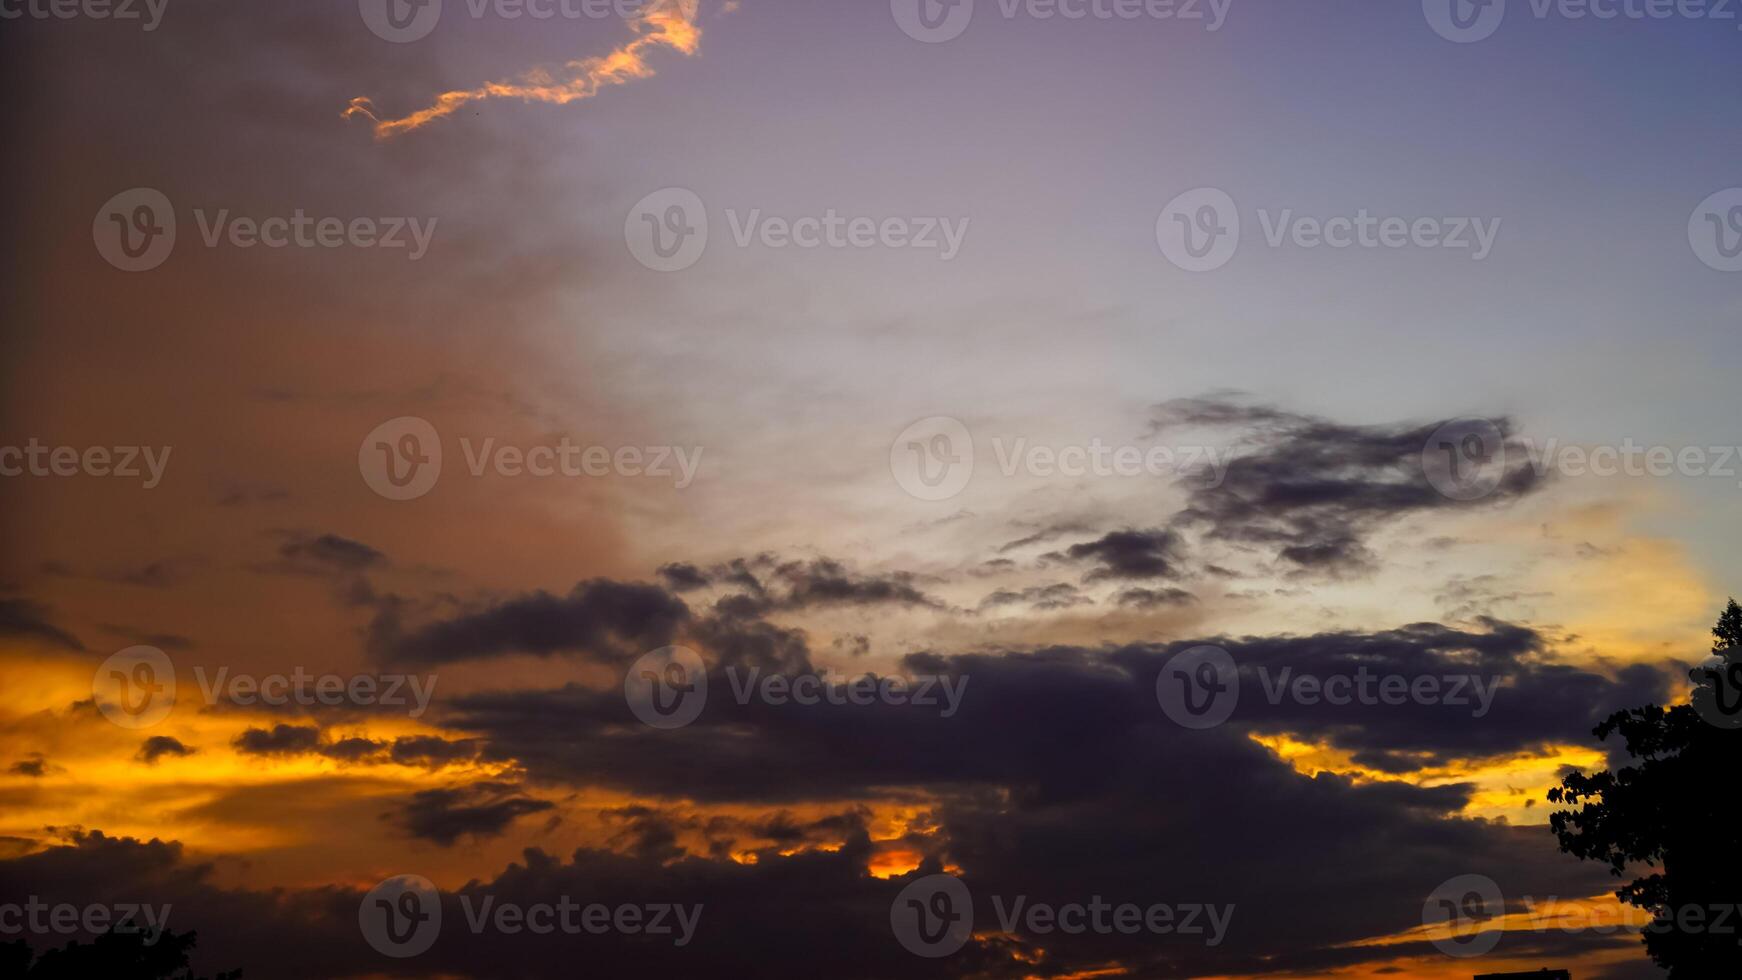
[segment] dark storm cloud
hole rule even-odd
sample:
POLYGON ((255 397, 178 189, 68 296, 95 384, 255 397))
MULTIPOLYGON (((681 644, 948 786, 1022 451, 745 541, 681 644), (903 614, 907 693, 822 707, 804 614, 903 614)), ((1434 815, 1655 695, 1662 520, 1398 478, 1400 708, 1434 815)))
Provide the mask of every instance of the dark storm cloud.
POLYGON ((695 565, 685 562, 662 564, 656 572, 671 590, 677 592, 691 591, 707 587, 710 583, 708 576, 695 565))
POLYGON ((237 750, 246 754, 280 756, 317 755, 348 763, 371 762, 388 762, 434 769, 475 759, 482 744, 476 739, 448 739, 437 736, 404 736, 388 741, 356 736, 332 738, 318 726, 279 724, 270 729, 249 728, 233 741, 237 750))
POLYGON ((1197 601, 1194 594, 1184 589, 1168 587, 1166 588, 1132 588, 1121 591, 1114 597, 1114 601, 1122 606, 1147 609, 1190 604, 1197 601))
POLYGON ((1049 559, 1092 564, 1092 568, 1084 575, 1084 581, 1090 583, 1107 580, 1133 580, 1175 578, 1181 574, 1183 543, 1177 532, 1165 529, 1126 529, 1108 533, 1096 540, 1080 543, 1044 556, 1049 559))
POLYGON ((164 757, 184 757, 194 754, 196 750, 184 744, 180 740, 170 736, 152 736, 145 739, 135 756, 137 760, 146 764, 154 764, 164 757))
POLYGON ((435 736, 406 736, 395 739, 390 750, 390 757, 394 762, 406 765, 417 765, 435 768, 454 763, 468 761, 476 757, 481 743, 474 739, 445 739, 435 736))
MULTIPOLYGON (((1219 640, 1247 670, 1286 664, 1300 670, 1494 671, 1508 680, 1488 720, 1476 725, 1418 705, 1353 714, 1298 705, 1269 706, 1243 674, 1243 699, 1228 725, 1192 732, 1171 723, 1156 704, 1155 681, 1173 653, 1198 643, 907 657, 908 670, 970 679, 954 717, 914 705, 738 704, 723 673, 711 674, 707 708, 689 727, 660 732, 638 724, 617 688, 493 692, 461 698, 450 722, 484 744, 484 758, 520 766, 524 782, 489 780, 422 792, 405 799, 389 818, 408 833, 442 846, 503 832, 519 819, 550 813, 550 788, 604 787, 663 801, 608 811, 614 852, 578 850, 568 863, 532 849, 524 862, 461 891, 515 901, 703 902, 710 917, 688 949, 603 937, 474 935, 460 928, 411 965, 380 960, 328 921, 333 916, 355 930, 358 891, 290 892, 262 922, 237 922, 230 908, 259 909, 257 895, 217 893, 196 876, 176 926, 201 929, 204 963, 248 966, 252 976, 337 975, 373 970, 484 976, 511 959, 519 976, 554 976, 583 954, 591 966, 661 977, 747 970, 759 976, 1053 976, 1118 961, 1138 976, 1177 977, 1361 965, 1406 952, 1397 946, 1363 949, 1348 944, 1418 926, 1425 896, 1455 874, 1487 873, 1510 895, 1595 895, 1610 886, 1604 870, 1557 856, 1542 830, 1459 818, 1474 789, 1304 776, 1246 736, 1253 731, 1295 731, 1394 759, 1418 752, 1509 752, 1563 737, 1577 741, 1608 702, 1637 703, 1662 690, 1663 678, 1642 667, 1608 677, 1549 662, 1534 631, 1493 621, 1477 632, 1424 623, 1375 633, 1219 640), (853 800, 929 801, 937 836, 909 838, 931 861, 960 867, 975 896, 1026 895, 1039 902, 1233 903, 1236 917, 1222 947, 1162 936, 983 935, 945 962, 920 961, 901 950, 888 933, 888 905, 907 878, 881 881, 864 873, 874 852, 853 800), (683 801, 751 803, 775 812, 714 820, 676 811, 683 801), (316 951, 243 943, 261 928, 337 945, 316 951), (846 806, 825 824, 782 815, 782 804, 833 800, 846 806), (798 842, 848 841, 836 851, 780 855, 798 842), (730 859, 748 846, 759 853, 753 864, 730 859)), ((695 623, 734 648, 728 655, 704 643, 709 660, 754 665, 807 662, 802 635, 759 621, 710 615, 695 623)), ((308 752, 332 748, 315 729, 249 733, 257 748, 308 752)), ((1500 949, 1587 951, 1615 938, 1525 936, 1500 949)))
POLYGON ((1511 420, 1502 417, 1491 420, 1509 450, 1495 490, 1478 501, 1459 501, 1442 494, 1427 479, 1421 457, 1431 435, 1444 424, 1349 425, 1222 397, 1172 400, 1156 407, 1151 420, 1151 434, 1184 428, 1238 428, 1244 430, 1236 455, 1219 485, 1191 487, 1187 508, 1175 518, 1174 526, 1205 529, 1210 539, 1263 548, 1297 570, 1333 574, 1373 571, 1379 561, 1366 544, 1369 534, 1382 525, 1408 515, 1435 510, 1508 503, 1534 491, 1541 483, 1513 438, 1511 420))
POLYGON ((13 763, 7 770, 11 774, 34 778, 40 778, 46 775, 51 767, 44 756, 40 753, 32 753, 30 758, 13 763))
POLYGON ((1048 525, 998 547, 998 553, 1002 554, 1070 535, 1084 535, 1094 533, 1096 529, 1083 522, 1071 521, 1048 525))
POLYGON ((271 729, 249 728, 235 738, 232 745, 241 753, 257 755, 289 755, 310 753, 320 748, 322 733, 318 727, 277 724, 271 729))
POLYGON ((856 571, 837 559, 822 557, 806 560, 783 560, 769 553, 753 557, 735 559, 704 569, 688 563, 672 563, 661 567, 659 573, 673 591, 689 591, 713 585, 738 590, 724 601, 723 611, 737 615, 760 615, 767 612, 842 605, 857 606, 895 605, 943 609, 946 604, 920 590, 917 576, 904 572, 873 574, 856 571))
POLYGON ((978 605, 981 610, 1014 605, 1025 605, 1037 610, 1054 610, 1093 604, 1093 600, 1081 594, 1076 587, 1067 583, 1056 583, 1048 585, 1031 587, 1020 590, 998 590, 986 596, 978 605))
POLYGON ((451 847, 462 838, 482 839, 500 836, 515 820, 530 814, 553 810, 555 803, 525 795, 519 785, 495 781, 484 781, 451 788, 418 791, 404 802, 392 817, 410 836, 428 840, 444 847, 451 847))
POLYGON ((1480 757, 1534 749, 1556 743, 1585 743, 1593 726, 1616 710, 1644 703, 1662 703, 1672 697, 1679 669, 1671 665, 1621 664, 1608 673, 1558 662, 1547 655, 1542 636, 1530 629, 1489 619, 1480 632, 1425 622, 1373 633, 1335 632, 1296 637, 1252 637, 1210 640, 1228 650, 1240 668, 1240 697, 1233 720, 1263 731, 1302 733, 1356 753, 1358 761, 1388 771, 1407 772, 1464 757, 1480 757), (1368 690, 1376 692, 1379 677, 1393 677, 1406 684, 1431 683, 1430 703, 1335 705, 1319 694, 1301 698, 1292 693, 1303 678, 1315 688, 1331 678, 1359 679, 1363 675, 1373 678, 1368 690))
POLYGON ((15 638, 40 642, 71 651, 81 651, 85 649, 81 642, 71 634, 52 624, 46 606, 23 598, 0 598, 0 637, 15 638))
POLYGON ((564 597, 540 591, 508 599, 447 619, 410 627, 403 624, 398 604, 383 604, 370 627, 369 651, 383 662, 437 664, 515 653, 540 655, 577 654, 603 662, 621 661, 669 643, 677 628, 690 617, 686 604, 657 586, 594 580, 580 583, 564 597))

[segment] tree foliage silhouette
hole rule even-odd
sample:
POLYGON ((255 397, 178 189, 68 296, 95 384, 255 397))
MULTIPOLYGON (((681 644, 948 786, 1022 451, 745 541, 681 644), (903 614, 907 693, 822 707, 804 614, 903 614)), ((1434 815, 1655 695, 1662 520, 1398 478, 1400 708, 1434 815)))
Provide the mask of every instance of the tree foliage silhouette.
MULTIPOLYGON (((112 931, 98 935, 90 944, 70 941, 63 947, 46 951, 39 958, 23 940, 0 944, 0 978, 35 980, 196 980, 189 966, 189 956, 197 941, 197 934, 192 931, 181 934, 165 931, 151 944, 138 932, 112 931)), ((240 980, 242 970, 218 974, 213 980, 240 980)))
POLYGON ((1632 763, 1592 774, 1572 773, 1548 795, 1549 802, 1576 808, 1553 813, 1549 824, 1564 851, 1582 859, 1606 862, 1615 876, 1624 878, 1630 869, 1651 871, 1615 891, 1618 898, 1653 915, 1642 937, 1649 956, 1675 980, 1742 976, 1742 843, 1742 807, 1737 806, 1737 775, 1742 754, 1742 610, 1732 598, 1712 629, 1714 660, 1691 671, 1692 703, 1669 708, 1653 705, 1617 712, 1593 729, 1599 741, 1620 733, 1632 763))

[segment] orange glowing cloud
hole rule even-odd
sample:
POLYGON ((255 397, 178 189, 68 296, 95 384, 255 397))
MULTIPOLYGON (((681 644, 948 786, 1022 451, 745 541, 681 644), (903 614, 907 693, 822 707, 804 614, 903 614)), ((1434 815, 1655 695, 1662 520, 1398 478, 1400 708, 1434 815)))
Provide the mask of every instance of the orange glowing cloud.
POLYGON ((631 24, 638 36, 608 54, 567 62, 560 71, 537 67, 512 81, 487 83, 478 88, 441 93, 430 106, 397 119, 380 119, 368 97, 353 98, 342 116, 349 118, 361 116, 372 120, 377 139, 386 139, 421 127, 476 101, 505 98, 562 105, 590 98, 606 86, 619 85, 655 74, 646 57, 658 48, 667 48, 688 56, 698 49, 702 32, 696 22, 697 0, 653 0, 631 24))

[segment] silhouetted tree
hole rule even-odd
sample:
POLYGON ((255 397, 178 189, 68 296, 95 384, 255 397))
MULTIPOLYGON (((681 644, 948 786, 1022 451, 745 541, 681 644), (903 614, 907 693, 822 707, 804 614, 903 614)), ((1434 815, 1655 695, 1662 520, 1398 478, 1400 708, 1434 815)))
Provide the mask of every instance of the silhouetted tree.
POLYGON ((1553 813, 1550 823, 1563 851, 1584 859, 1606 862, 1618 878, 1630 867, 1653 869, 1615 892, 1622 901, 1652 913, 1643 937, 1648 954, 1676 980, 1742 976, 1742 836, 1742 795, 1737 792, 1742 753, 1742 610, 1732 598, 1714 626, 1713 661, 1691 671, 1693 703, 1667 708, 1651 705, 1615 713, 1593 730, 1599 741, 1620 733, 1633 763, 1593 774, 1571 773, 1549 795, 1550 802, 1578 808, 1553 813))
MULTIPOLYGON (((192 931, 182 934, 164 931, 154 943, 147 944, 141 933, 112 931, 97 936, 90 944, 70 941, 64 946, 35 957, 31 948, 21 940, 0 944, 0 978, 30 980, 196 980, 189 966, 189 956, 197 941, 197 934, 192 931)), ((239 980, 242 970, 218 974, 213 980, 239 980)))

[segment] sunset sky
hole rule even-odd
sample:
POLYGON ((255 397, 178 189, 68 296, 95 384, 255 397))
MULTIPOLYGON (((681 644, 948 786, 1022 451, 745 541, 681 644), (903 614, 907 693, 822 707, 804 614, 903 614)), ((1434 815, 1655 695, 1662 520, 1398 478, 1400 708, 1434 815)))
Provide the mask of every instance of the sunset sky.
POLYGON ((1742 360, 1742 22, 1732 16, 1580 17, 1537 3, 1050 0, 531 0, 554 17, 512 16, 519 0, 131 2, 137 20, 88 14, 0 20, 8 161, 0 368, 0 938, 51 948, 84 934, 5 931, 7 903, 169 905, 168 929, 198 931, 197 970, 272 977, 1451 977, 1550 966, 1584 980, 1658 977, 1633 932, 1577 925, 1626 921, 1607 870, 1557 853, 1544 794, 1567 770, 1611 761, 1589 730, 1614 709, 1681 700, 1714 616, 1742 578, 1736 367, 1742 360), (693 939, 468 930, 459 897, 702 906, 693 939), (992 898, 1233 907, 1226 935, 1046 933, 998 922, 992 898), (409 874, 441 890, 442 934, 417 955, 386 955, 360 919, 379 883, 409 874), (1272 685, 1286 676, 1472 679, 1488 703, 1327 704, 1272 685), (950 955, 915 955, 891 916, 930 875, 955 875, 974 897, 974 928, 950 955), (1183 653, 1210 645, 1236 666, 1240 702, 1222 723, 1192 728, 1159 695, 1183 653), (1473 874, 1503 892, 1494 949, 1461 956, 1423 917, 1443 885, 1473 874), (648 725, 634 685, 669 677, 657 652, 676 645, 700 657, 707 700, 688 724, 648 725), (739 688, 750 677, 888 680, 938 701, 798 704, 739 688), (388 678, 402 697, 265 705, 224 685, 273 677, 388 678), (174 671, 174 710, 143 726, 109 678, 159 682, 174 671), (1233 219, 1239 246, 1199 272, 1178 241, 1233 219), (1336 218, 1412 229, 1394 245, 1320 243, 1336 218), (1446 4, 1484 12, 1478 39, 1445 24, 1446 4), (1635 452, 1639 471, 1594 475, 1590 461, 1635 452))

